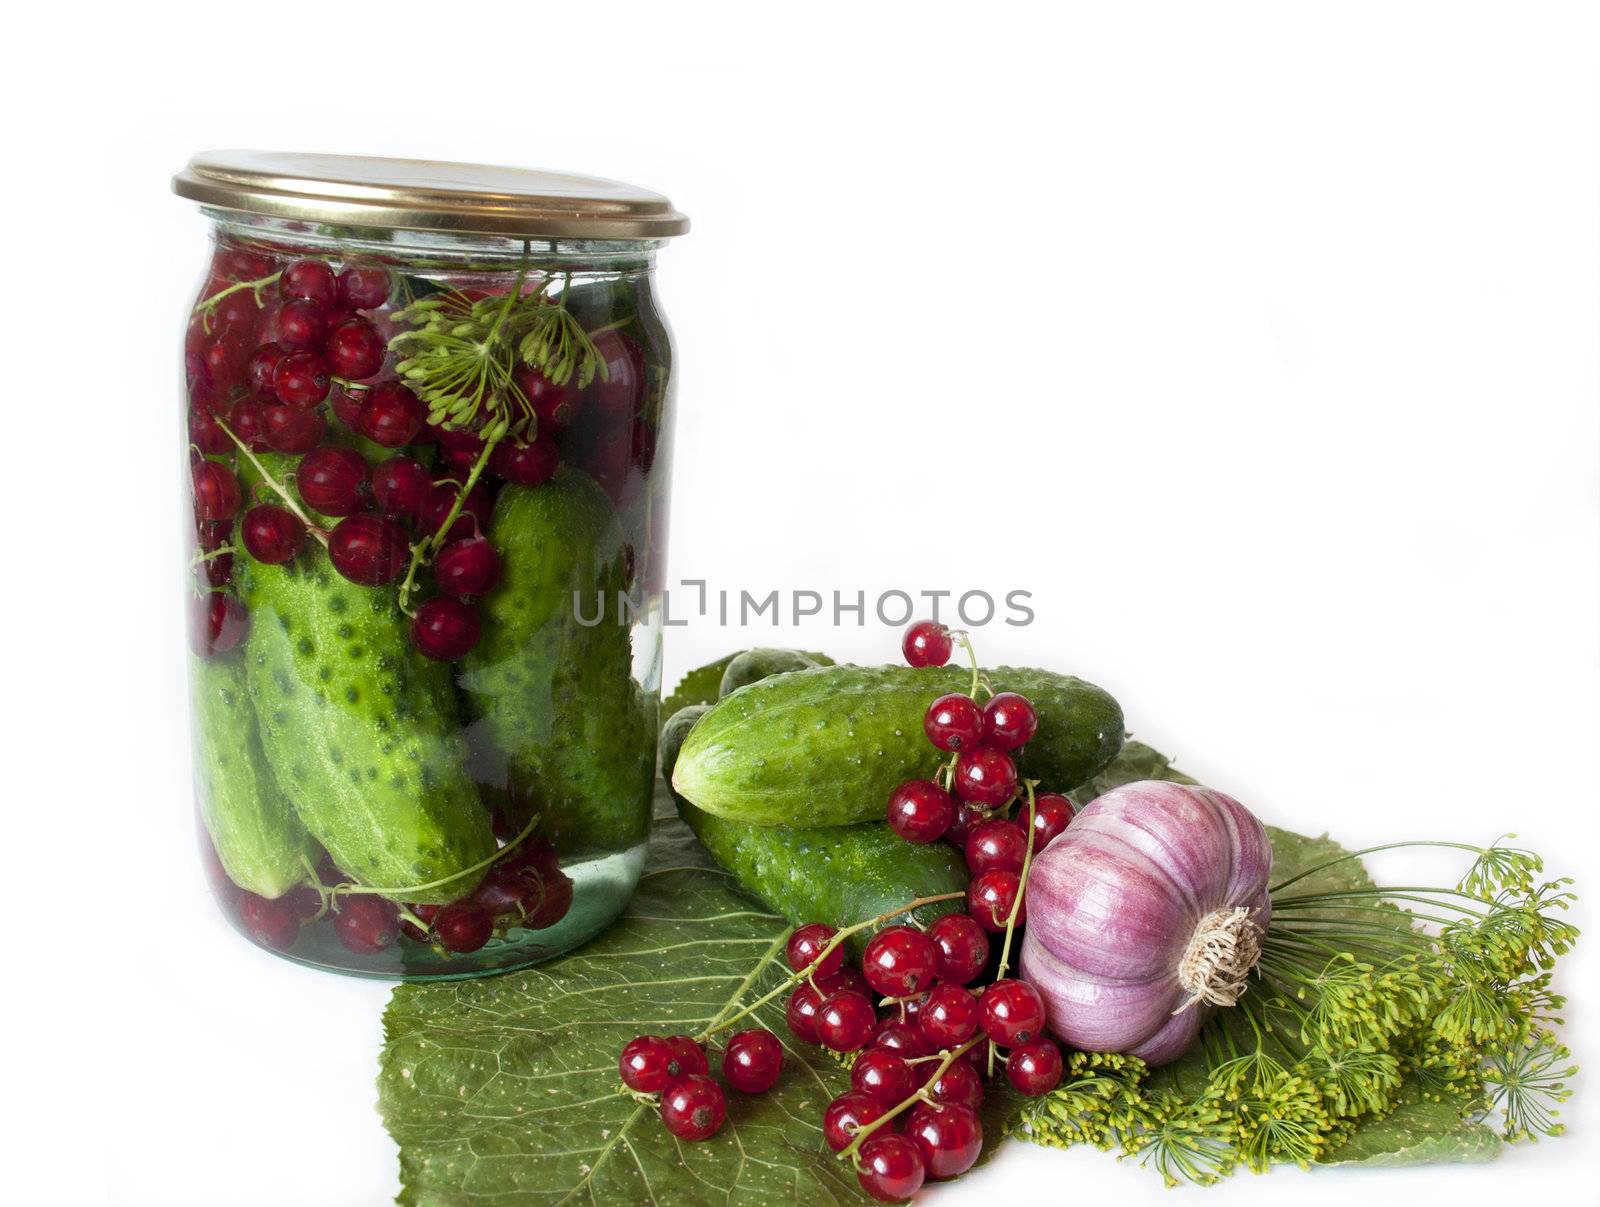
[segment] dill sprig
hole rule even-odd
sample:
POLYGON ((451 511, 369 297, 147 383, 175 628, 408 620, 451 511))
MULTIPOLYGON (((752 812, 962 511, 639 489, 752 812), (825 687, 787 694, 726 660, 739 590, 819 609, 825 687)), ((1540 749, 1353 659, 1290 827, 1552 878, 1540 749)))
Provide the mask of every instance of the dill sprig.
POLYGON ((550 296, 551 277, 528 288, 528 272, 523 269, 507 293, 478 297, 457 291, 432 293, 393 313, 395 323, 412 325, 392 338, 389 345, 398 357, 396 369, 429 407, 428 423, 472 431, 488 422, 501 419, 511 436, 533 435, 534 410, 517 380, 517 370, 526 364, 559 386, 574 380, 582 389, 598 374, 604 381, 608 370, 590 335, 566 307, 570 278, 557 299, 550 296))
POLYGON ((1174 1183, 1211 1184, 1242 1166, 1258 1171, 1283 1162, 1305 1166, 1335 1151, 1364 1122, 1385 1117, 1408 1091, 1459 1106, 1463 1119, 1495 1122, 1507 1142, 1560 1133, 1559 1110, 1577 1068, 1553 1032, 1564 1000, 1550 989, 1552 964, 1575 943, 1578 932, 1562 915, 1574 901, 1567 879, 1545 879, 1538 856, 1497 842, 1483 848, 1452 844, 1390 844, 1460 847, 1475 858, 1454 888, 1375 887, 1361 874, 1343 888, 1313 891, 1303 884, 1311 874, 1370 852, 1352 852, 1274 886, 1272 918, 1249 994, 1207 1021, 1194 1053, 1180 1065, 1152 1071, 1128 1057, 1073 1052, 1061 1087, 1026 1106, 1014 1131, 1038 1144, 1113 1147, 1174 1183))

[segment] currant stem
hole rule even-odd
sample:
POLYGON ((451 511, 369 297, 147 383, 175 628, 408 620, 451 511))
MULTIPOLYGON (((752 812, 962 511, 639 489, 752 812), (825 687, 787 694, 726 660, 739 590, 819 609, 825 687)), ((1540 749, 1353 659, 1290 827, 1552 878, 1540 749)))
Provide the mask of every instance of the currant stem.
POLYGON ((194 309, 196 314, 204 314, 209 312, 224 298, 243 289, 250 289, 255 295, 255 300, 258 308, 262 308, 260 293, 262 289, 277 282, 283 275, 282 270, 269 276, 251 281, 236 282, 197 303, 194 309))
POLYGON ((1024 782, 1027 799, 1027 833, 1024 862, 1019 877, 1018 891, 1008 918, 996 980, 1004 978, 1009 966, 1009 957, 1016 921, 1022 906, 1033 855, 1035 808, 1035 787, 1038 781, 1028 780, 1024 782))
POLYGON ((965 897, 964 893, 956 892, 918 898, 901 907, 837 931, 814 960, 801 969, 793 972, 779 985, 736 1013, 709 1026, 698 1038, 700 1042, 746 1017, 801 982, 810 979, 818 967, 851 935, 931 903, 965 897))
POLYGON ((414 590, 417 572, 424 565, 429 563, 444 543, 447 535, 460 515, 466 498, 481 476, 506 428, 503 418, 492 426, 483 447, 464 481, 460 486, 449 511, 434 533, 411 546, 411 556, 406 575, 399 588, 398 596, 399 608, 409 616, 413 614, 408 606, 410 594, 414 590))
POLYGON ((333 886, 329 891, 333 896, 369 894, 385 896, 397 900, 414 899, 416 894, 443 887, 486 869, 515 849, 531 834, 540 820, 540 815, 536 813, 513 839, 493 854, 462 870, 437 880, 418 885, 394 887, 374 887, 349 882, 333 886))
POLYGON ((980 690, 986 686, 981 671, 975 651, 968 632, 964 630, 954 630, 953 635, 965 650, 970 664, 972 673, 971 686, 969 694, 974 701, 978 700, 980 690))
POLYGON ((243 455, 261 476, 262 481, 281 497, 288 510, 300 520, 310 534, 326 548, 329 542, 328 533, 311 520, 299 504, 283 485, 278 482, 249 448, 227 425, 220 417, 213 417, 218 426, 235 444, 243 455))
POLYGON ((853 1159, 862 1144, 870 1135, 919 1102, 934 1103, 927 1086, 935 1083, 952 1065, 986 1037, 980 1035, 974 1037, 956 1049, 948 1050, 934 1072, 927 1080, 923 1087, 871 1123, 858 1129, 853 1140, 837 1154, 838 1159, 853 1159))

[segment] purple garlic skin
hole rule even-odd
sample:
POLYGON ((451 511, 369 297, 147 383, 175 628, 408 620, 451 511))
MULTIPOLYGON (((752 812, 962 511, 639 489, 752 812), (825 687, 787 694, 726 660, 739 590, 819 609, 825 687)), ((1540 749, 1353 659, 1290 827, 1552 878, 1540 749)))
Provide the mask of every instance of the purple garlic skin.
POLYGON ((1264 934, 1270 915, 1271 846, 1262 823, 1233 798, 1207 788, 1162 781, 1140 781, 1119 787, 1090 802, 1049 846, 1035 855, 1027 888, 1028 923, 1020 954, 1020 974, 1039 991, 1047 1007, 1050 1029, 1065 1043, 1080 1050, 1124 1052, 1159 1066, 1185 1054, 1215 1007, 1200 1000, 1180 980, 1179 969, 1202 920, 1225 918, 1235 907, 1248 910, 1248 920, 1264 934))

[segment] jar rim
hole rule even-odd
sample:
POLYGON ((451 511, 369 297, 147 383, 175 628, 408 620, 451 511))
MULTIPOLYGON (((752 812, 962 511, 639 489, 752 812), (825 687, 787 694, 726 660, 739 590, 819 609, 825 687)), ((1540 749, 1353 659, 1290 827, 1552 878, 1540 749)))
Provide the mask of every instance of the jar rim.
POLYGON ((690 223, 665 196, 625 183, 603 178, 531 169, 444 161, 245 150, 199 152, 171 181, 174 193, 210 207, 266 216, 324 223, 471 234, 494 234, 549 238, 628 240, 657 239, 684 234, 690 223))

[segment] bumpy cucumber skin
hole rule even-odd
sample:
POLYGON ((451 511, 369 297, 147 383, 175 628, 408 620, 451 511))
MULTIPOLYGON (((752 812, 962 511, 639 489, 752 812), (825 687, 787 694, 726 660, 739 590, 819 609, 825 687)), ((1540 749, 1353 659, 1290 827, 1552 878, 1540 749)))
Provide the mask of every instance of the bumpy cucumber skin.
POLYGON ((369 887, 394 888, 399 899, 426 904, 453 900, 472 890, 482 873, 463 874, 497 850, 487 814, 466 771, 466 754, 448 668, 415 654, 393 592, 351 584, 336 573, 321 548, 314 545, 284 567, 249 564, 244 591, 252 622, 245 648, 247 680, 260 724, 263 749, 279 783, 308 829, 345 873, 369 887), (449 880, 433 890, 414 887, 449 880))
MULTIPOLYGON (((943 693, 970 689, 970 674, 955 667, 934 668, 838 666, 795 671, 752 684, 723 699, 693 728, 678 760, 673 780, 676 790, 703 811, 751 825, 830 826, 881 818, 889 793, 905 779, 932 774, 939 760, 923 732, 922 719, 929 702, 943 693)), ((1067 791, 1098 773, 1114 759, 1123 741, 1123 716, 1115 700, 1102 689, 1075 678, 1029 668, 998 667, 987 673, 996 691, 1019 691, 1032 701, 1038 713, 1038 734, 1018 760, 1021 775, 1039 780, 1044 790, 1067 791)))
POLYGON ((483 602, 483 640, 462 662, 459 680, 470 716, 475 771, 480 783, 504 786, 490 792, 514 820, 540 813, 540 830, 565 860, 618 851, 646 841, 655 765, 658 699, 633 681, 631 631, 617 622, 616 595, 626 584, 622 536, 610 501, 588 476, 565 466, 548 483, 535 487, 505 486, 497 500, 488 536, 502 554, 503 579, 483 602), (596 592, 605 600, 606 616, 591 627, 577 623, 573 594, 578 593, 586 619, 597 611, 596 592))
POLYGON ((727 696, 740 688, 778 674, 807 669, 819 665, 831 665, 831 660, 797 650, 773 648, 754 648, 735 656, 724 672, 719 691, 719 698, 727 696))
POLYGON ((277 784, 263 752, 248 691, 243 656, 190 658, 196 786, 202 819, 228 878, 241 888, 266 898, 277 898, 303 878, 317 857, 314 841, 277 784))

